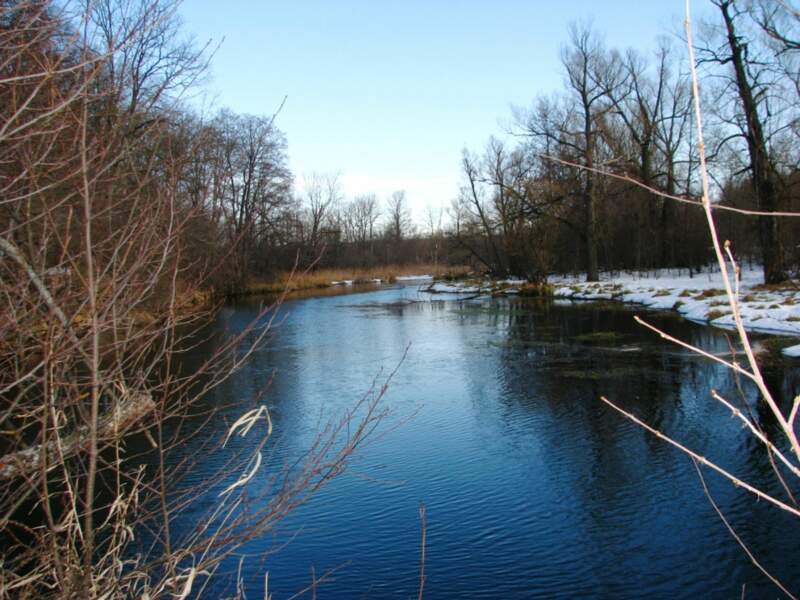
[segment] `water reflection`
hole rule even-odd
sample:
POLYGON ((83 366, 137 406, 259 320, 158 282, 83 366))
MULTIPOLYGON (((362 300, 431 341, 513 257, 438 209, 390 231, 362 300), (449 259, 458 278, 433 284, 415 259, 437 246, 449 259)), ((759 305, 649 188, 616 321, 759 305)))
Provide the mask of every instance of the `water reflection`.
MULTIPOLYGON (((709 398, 710 388, 754 408, 763 427, 774 435, 774 423, 757 407, 754 386, 735 381, 725 369, 667 343, 632 321, 633 310, 616 305, 555 303, 530 300, 444 300, 402 287, 375 292, 288 302, 268 344, 209 401, 225 403, 247 398, 269 382, 268 400, 280 435, 264 471, 277 471, 308 447, 322 421, 356 402, 379 371, 394 368, 410 343, 409 353, 390 389, 388 400, 398 417, 417 415, 366 448, 346 474, 291 517, 273 537, 250 544, 245 580, 249 597, 262 597, 263 571, 270 571, 270 592, 282 598, 308 585, 311 564, 318 572, 345 565, 324 592, 327 598, 407 597, 416 593, 419 534, 416 512, 420 499, 428 506, 427 598, 632 597, 732 597, 747 583, 748 597, 774 596, 774 588, 758 574, 714 515, 688 459, 605 407, 599 400, 601 394, 750 481, 777 492, 768 462, 758 446, 745 441, 739 424, 709 398), (289 541, 276 555, 266 553, 289 541)), ((766 565, 795 586, 800 585, 796 538, 784 534, 791 521, 710 476, 709 484, 717 502, 766 565)), ((647 320, 708 351, 724 353, 731 349, 724 335, 665 314, 649 314, 647 320)), ((798 378, 788 364, 776 360, 767 371, 769 384, 785 407, 798 389, 798 378)), ((255 307, 243 303, 222 314, 219 326, 235 330, 254 316, 255 307)))

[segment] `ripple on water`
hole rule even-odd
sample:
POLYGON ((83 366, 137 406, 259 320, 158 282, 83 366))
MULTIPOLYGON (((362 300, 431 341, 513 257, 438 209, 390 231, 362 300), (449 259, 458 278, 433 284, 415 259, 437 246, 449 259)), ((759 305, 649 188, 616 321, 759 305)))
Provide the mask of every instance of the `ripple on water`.
MULTIPOLYGON (((775 590, 755 570, 716 517, 689 459, 606 407, 599 399, 602 394, 703 454, 715 457, 748 481, 777 490, 759 448, 743 440, 740 426, 708 398, 710 386, 735 397, 737 386, 724 369, 677 350, 632 322, 630 312, 516 300, 430 303, 416 289, 400 288, 372 293, 292 302, 268 347, 208 401, 222 404, 250 395, 267 373, 276 373, 265 399, 275 412, 275 449, 265 458, 263 480, 290 464, 306 449, 323 417, 337 414, 363 395, 380 369, 391 371, 412 344, 384 399, 393 412, 384 434, 360 450, 347 471, 289 517, 273 534, 248 545, 247 597, 263 597, 263 571, 270 571, 270 592, 284 598, 309 584, 312 564, 318 573, 339 569, 319 596, 329 598, 406 598, 417 593, 420 534, 418 511, 420 500, 427 506, 426 598, 608 598, 738 597, 745 582, 749 598, 772 597, 775 590)), ((800 585, 800 557, 793 523, 711 476, 707 478, 713 496, 763 561, 796 587, 800 585)), ((725 352, 728 342, 718 333, 670 318, 663 323, 672 333, 716 352, 725 352)), ((224 456, 208 455, 189 479, 195 483, 226 464, 224 456)), ((784 395, 798 393, 797 374, 779 370, 771 376, 784 395)), ((188 509, 185 519, 189 525, 214 503, 211 492, 188 509)), ((223 315, 228 326, 248 320, 238 308, 223 315)), ((196 449, 191 442, 175 456, 191 456, 196 449)), ((247 438, 233 447, 246 452, 253 441, 247 438)), ((745 388, 746 400, 753 405, 753 391, 745 388)))

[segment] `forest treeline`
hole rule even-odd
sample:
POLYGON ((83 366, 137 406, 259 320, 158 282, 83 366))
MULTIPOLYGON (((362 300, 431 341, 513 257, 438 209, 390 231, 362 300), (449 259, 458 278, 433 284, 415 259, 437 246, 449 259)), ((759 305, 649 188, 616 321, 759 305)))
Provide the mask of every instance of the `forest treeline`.
MULTIPOLYGON (((696 201, 699 195, 697 151, 685 48, 665 37, 652 52, 608 48, 590 24, 572 24, 561 52, 563 89, 515 109, 504 141, 492 137, 482 151, 463 151, 461 189, 453 191, 454 200, 429 199, 427 212, 413 220, 403 190, 383 199, 371 193, 345 199, 338 174, 314 173, 296 177, 288 168, 288 142, 279 128, 279 107, 272 107, 263 115, 243 115, 227 110, 201 116, 180 98, 204 76, 210 53, 186 38, 172 9, 161 11, 158 34, 135 40, 120 19, 123 4, 99 3, 86 25, 42 2, 6 2, 2 21, 7 36, 27 35, 25 51, 7 56, 3 96, 5 194, 0 225, 4 237, 37 273, 72 272, 76 266, 65 263, 64 240, 77 241, 76 235, 55 236, 41 228, 45 218, 79 228, 81 219, 64 190, 81 159, 74 149, 84 143, 93 161, 110 163, 91 186, 104 187, 109 228, 132 213, 161 214, 154 226, 177 236, 182 279, 198 281, 226 293, 294 268, 365 267, 398 263, 470 263, 478 270, 539 280, 554 272, 582 272, 594 280, 601 269, 696 268, 712 257, 698 206, 664 198, 661 194, 696 201), (90 61, 74 47, 85 26, 90 61), (35 180, 37 202, 24 190, 35 180), (92 70, 91 85, 83 89, 87 70, 92 70)), ((719 205, 770 212, 797 209, 798 103, 798 15, 788 4, 757 0, 713 0, 717 18, 703 25, 700 55, 707 149, 719 205)), ((766 280, 780 282, 798 265, 797 225, 788 218, 761 217, 757 220, 718 210, 721 231, 740 256, 764 263, 766 280)))
MULTIPOLYGON (((596 280, 601 269, 693 268, 709 263, 712 253, 702 214, 696 203, 701 194, 692 92, 685 44, 663 38, 652 52, 610 49, 590 24, 573 24, 560 53, 564 88, 554 94, 538 96, 529 107, 514 109, 510 143, 491 138, 483 151, 463 153, 464 188, 452 209, 455 224, 453 234, 490 272, 541 278, 552 272, 584 272, 588 280, 596 280)), ((800 58, 800 13, 791 4, 769 0, 711 0, 712 14, 700 28, 698 55, 707 154, 717 206, 771 213, 800 209, 798 194, 800 58)), ((722 238, 731 240, 738 256, 762 263, 767 283, 781 282, 798 267, 798 219, 765 215, 756 218, 720 208, 715 210, 722 238)))
MULTIPOLYGON (((91 194, 93 219, 98 214, 92 242, 100 260, 145 260, 136 243, 163 239, 155 244, 164 262, 180 264, 179 279, 188 286, 201 285, 224 293, 238 291, 252 279, 266 279, 280 271, 348 265, 361 266, 425 261, 436 249, 418 234, 402 189, 383 199, 371 194, 344 199, 339 173, 305 173, 298 182, 288 166, 288 140, 277 125, 279 106, 263 115, 238 114, 225 108, 212 115, 200 115, 184 97, 193 93, 207 72, 211 48, 198 45, 183 32, 174 2, 106 0, 91 4, 86 15, 79 4, 33 1, 4 2, 0 14, 3 76, 0 90, 2 203, 0 207, 0 232, 5 250, 39 278, 79 276, 85 268, 79 256, 87 216, 80 201, 91 194)), ((440 210, 433 237, 440 233, 442 216, 440 210)), ((155 284, 149 293, 159 292, 164 286, 155 284)))

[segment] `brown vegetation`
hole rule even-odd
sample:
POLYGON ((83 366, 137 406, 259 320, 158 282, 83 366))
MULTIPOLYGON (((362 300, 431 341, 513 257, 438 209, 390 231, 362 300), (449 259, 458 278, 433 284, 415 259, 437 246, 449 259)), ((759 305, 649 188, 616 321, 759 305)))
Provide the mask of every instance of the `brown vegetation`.
POLYGON ((223 286, 222 272, 242 280, 263 248, 278 241, 264 225, 287 197, 290 183, 281 136, 270 119, 222 114, 210 125, 182 110, 176 98, 204 71, 204 50, 183 41, 171 0, 72 2, 26 0, 0 3, 0 380, 0 598, 198 598, 198 589, 229 554, 253 536, 264 533, 342 470, 350 454, 380 422, 385 384, 378 383, 342 418, 329 424, 291 475, 285 473, 244 512, 244 486, 256 472, 272 428, 264 405, 245 412, 229 433, 252 437, 252 448, 242 456, 222 449, 226 440, 200 436, 210 417, 199 401, 241 366, 269 331, 269 308, 239 334, 214 345, 198 370, 187 374, 180 369, 182 350, 200 343, 198 328, 209 315, 208 289, 223 286), (223 469, 200 486, 183 483, 192 462, 170 458, 181 443, 200 437, 203 455, 226 451, 223 469), (194 496, 231 480, 204 521, 177 531, 173 524, 194 496), (144 534, 151 542, 134 546, 144 534))
POLYGON ((243 294, 278 294, 287 291, 291 292, 331 287, 335 283, 350 281, 354 285, 380 282, 385 283, 394 283, 397 277, 419 275, 430 275, 437 279, 453 279, 465 277, 472 271, 466 266, 447 266, 439 264, 415 264, 401 265, 396 264, 369 268, 327 268, 303 272, 285 272, 268 281, 251 281, 246 284, 243 294))

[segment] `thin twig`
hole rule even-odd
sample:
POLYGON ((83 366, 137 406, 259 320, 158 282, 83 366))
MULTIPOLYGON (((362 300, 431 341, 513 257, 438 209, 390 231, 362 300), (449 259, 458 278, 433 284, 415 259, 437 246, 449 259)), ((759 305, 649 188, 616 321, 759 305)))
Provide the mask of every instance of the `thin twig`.
POLYGON ((785 586, 768 571, 763 567, 731 525, 722 512, 714 500, 708 488, 701 470, 696 460, 693 459, 693 464, 699 476, 706 497, 729 532, 747 555, 753 564, 785 594, 790 598, 797 600, 797 597, 790 592, 785 586))
POLYGON ((609 406, 656 437, 665 441, 699 462, 715 471, 730 481, 736 486, 741 487, 758 497, 800 518, 800 510, 783 502, 745 482, 713 462, 693 451, 659 430, 654 428, 631 413, 616 405, 605 397, 601 395, 600 399, 609 406))

